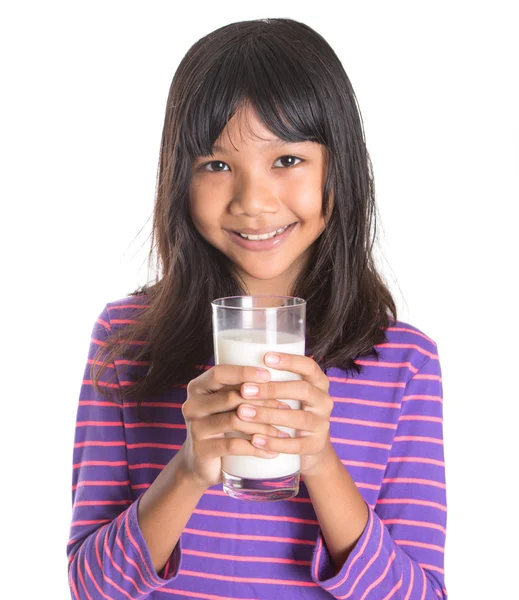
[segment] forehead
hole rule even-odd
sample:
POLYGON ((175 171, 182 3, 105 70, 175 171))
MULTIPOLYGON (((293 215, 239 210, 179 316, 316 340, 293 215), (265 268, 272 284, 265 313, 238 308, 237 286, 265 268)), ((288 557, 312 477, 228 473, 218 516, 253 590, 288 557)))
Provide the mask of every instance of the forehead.
POLYGON ((228 122, 215 142, 212 147, 212 152, 228 152, 237 151, 244 149, 248 146, 256 150, 260 149, 265 151, 274 150, 288 145, 293 146, 303 146, 307 149, 310 147, 320 147, 321 145, 315 142, 309 140, 297 141, 288 141, 279 137, 269 129, 259 117, 256 111, 251 107, 243 107, 238 110, 228 122))
POLYGON ((258 116, 256 111, 250 105, 239 109, 228 122, 218 138, 213 145, 213 149, 218 150, 235 149, 239 146, 243 146, 252 142, 267 147, 274 147, 286 144, 286 142, 278 137, 271 131, 266 126, 258 116))

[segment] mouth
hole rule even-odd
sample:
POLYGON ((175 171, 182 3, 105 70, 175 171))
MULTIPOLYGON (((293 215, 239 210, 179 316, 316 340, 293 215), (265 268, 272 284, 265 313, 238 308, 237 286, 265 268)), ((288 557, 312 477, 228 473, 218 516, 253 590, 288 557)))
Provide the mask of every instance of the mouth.
POLYGON ((295 222, 285 228, 283 232, 277 233, 272 237, 263 240, 259 239, 248 239, 243 237, 238 233, 233 231, 229 231, 232 241, 241 247, 253 251, 266 251, 277 248, 284 244, 284 243, 292 233, 299 223, 295 222))

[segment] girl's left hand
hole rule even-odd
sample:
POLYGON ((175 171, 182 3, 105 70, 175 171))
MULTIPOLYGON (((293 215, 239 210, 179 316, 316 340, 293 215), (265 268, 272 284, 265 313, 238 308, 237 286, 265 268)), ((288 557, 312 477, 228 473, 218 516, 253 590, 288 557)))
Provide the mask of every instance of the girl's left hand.
MULTIPOLYGON (((247 384, 241 385, 240 392, 244 398, 265 399, 288 399, 302 401, 302 410, 269 408, 244 404, 240 405, 237 411, 238 416, 244 421, 288 427, 298 430, 298 435, 293 438, 278 438, 261 435, 252 435, 251 443, 257 447, 274 452, 301 455, 301 467, 300 471, 303 476, 318 473, 334 451, 330 438, 330 417, 334 404, 328 392, 330 383, 326 375, 311 357, 284 353, 275 353, 281 361, 277 364, 264 363, 271 368, 295 373, 302 376, 302 380, 247 384), (244 389, 252 384, 259 389, 257 393, 247 394, 244 389), (246 416, 244 409, 253 409, 255 416, 246 416)), ((274 353, 266 353, 266 358, 274 353)))

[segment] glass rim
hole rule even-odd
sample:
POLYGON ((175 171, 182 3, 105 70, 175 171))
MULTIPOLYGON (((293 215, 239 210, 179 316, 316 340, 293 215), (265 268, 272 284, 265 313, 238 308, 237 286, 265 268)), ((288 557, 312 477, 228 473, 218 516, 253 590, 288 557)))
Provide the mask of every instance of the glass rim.
POLYGON ((299 308, 306 305, 306 300, 298 297, 269 294, 258 294, 256 295, 244 295, 230 296, 218 298, 211 301, 211 305, 216 308, 222 309, 255 311, 276 310, 280 310, 294 308, 299 308), (296 301, 292 304, 279 306, 258 307, 236 306, 230 306, 219 303, 228 300, 234 299, 236 298, 275 298, 290 299, 296 301))

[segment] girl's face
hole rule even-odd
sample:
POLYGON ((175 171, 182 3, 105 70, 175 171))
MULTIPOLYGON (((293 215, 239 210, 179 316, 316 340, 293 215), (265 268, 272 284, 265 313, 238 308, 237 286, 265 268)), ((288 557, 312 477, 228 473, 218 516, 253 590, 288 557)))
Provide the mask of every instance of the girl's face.
POLYGON ((234 115, 213 147, 214 156, 197 157, 193 163, 190 187, 190 210, 195 227, 204 238, 232 261, 245 283, 249 294, 291 295, 291 286, 297 276, 307 263, 311 252, 311 246, 324 230, 325 222, 321 214, 327 154, 325 147, 315 142, 286 143, 273 135, 262 123, 251 108, 245 108, 234 115), (234 232, 246 233, 250 230, 271 231, 296 223, 286 233, 267 242, 241 243, 241 237, 234 232))

